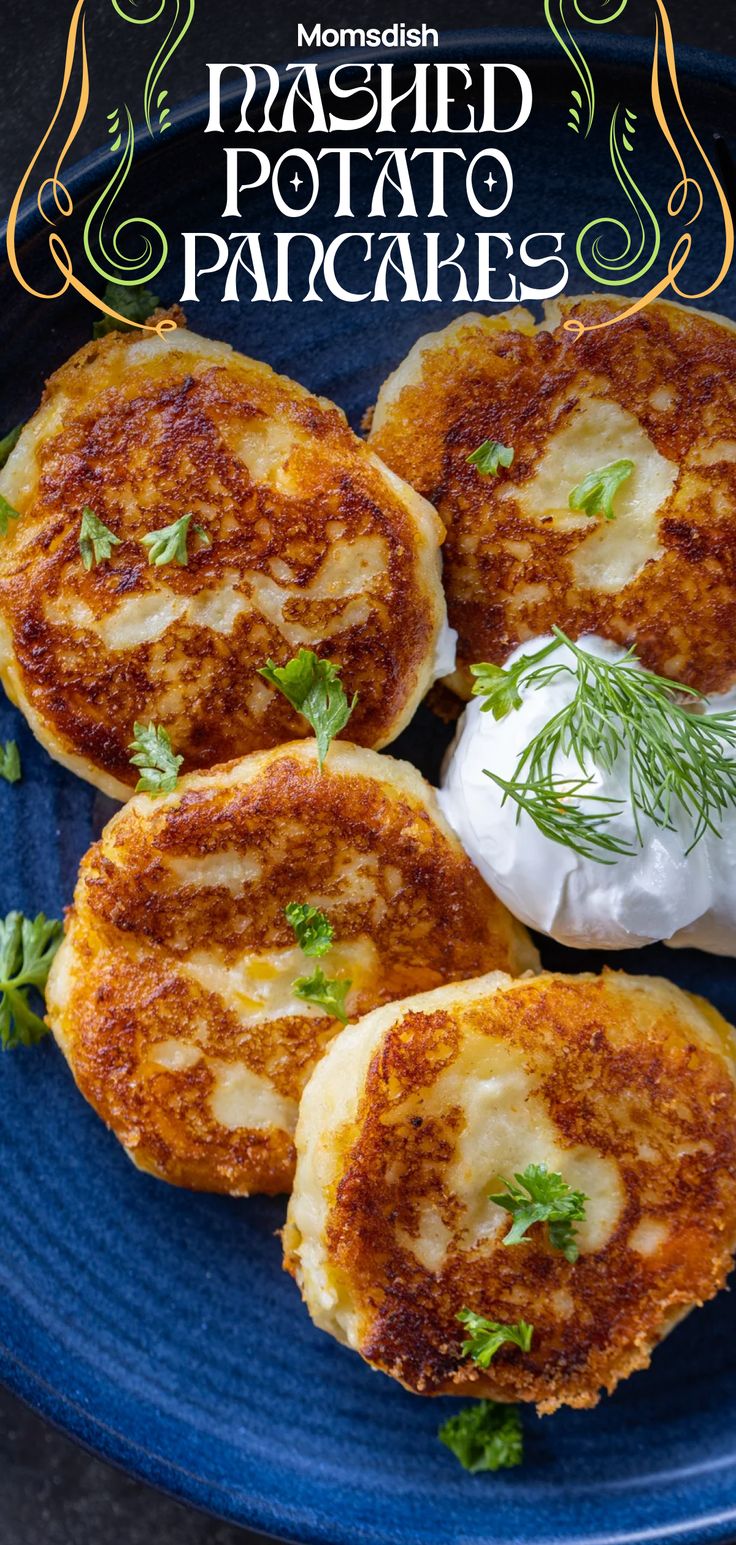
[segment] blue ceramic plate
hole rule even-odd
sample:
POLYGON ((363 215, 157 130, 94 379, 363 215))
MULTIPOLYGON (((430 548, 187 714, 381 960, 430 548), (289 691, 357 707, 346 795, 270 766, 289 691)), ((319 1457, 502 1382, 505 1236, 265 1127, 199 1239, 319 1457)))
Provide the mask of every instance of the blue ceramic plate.
MULTIPOLYGON (((565 1412, 541 1422, 528 1414, 526 1466, 494 1476, 468 1477, 435 1436, 454 1403, 413 1398, 313 1328, 280 1264, 281 1200, 234 1201, 176 1191, 138 1173, 78 1094, 58 1051, 49 1043, 0 1058, 0 1373, 10 1387, 46 1416, 105 1457, 193 1504, 266 1532, 313 1545, 412 1545, 432 1541, 597 1545, 641 1541, 723 1541, 736 1532, 736 1318, 726 1295, 685 1322, 656 1354, 651 1371, 636 1375, 590 1413, 565 1412)), ((212 288, 189 316, 194 328, 219 335, 343 403, 355 423, 414 338, 465 307, 222 305, 212 288)), ((9 705, 0 710, 0 735, 19 739, 26 776, 17 787, 0 786, 0 904, 58 915, 71 898, 78 861, 109 812, 100 796, 50 761, 9 705)), ((518 170, 510 227, 515 239, 533 229, 578 229, 609 196, 603 151, 588 156, 563 130, 571 80, 550 40, 517 32, 451 40, 449 56, 524 60, 533 78, 536 104, 530 123, 508 147, 518 170)), ((164 144, 141 149, 129 199, 169 230, 216 228, 222 201, 222 150, 216 136, 202 136, 202 103, 180 112, 164 144)), ((34 409, 44 376, 90 335, 92 315, 75 296, 40 305, 11 283, 4 299, 2 427, 34 409)), ((672 169, 646 113, 649 49, 646 44, 595 42, 603 93, 641 106, 636 163, 647 177, 669 178, 672 169)), ((729 1018, 736 1019, 736 969, 707 955, 653 949, 620 958, 628 970, 661 972, 709 995, 729 1018)), ((682 79, 690 112, 706 142, 732 122, 733 75, 728 62, 682 51, 682 79)), ((436 770, 445 732, 426 712, 400 744, 430 775, 436 770)), ((81 209, 105 176, 102 154, 79 166, 68 180, 81 209)), ((38 222, 30 213, 22 223, 23 255, 31 274, 45 272, 38 222)), ((254 197, 242 228, 269 230, 270 206, 254 197)), ((544 944, 545 962, 580 968, 591 959, 544 944)), ((182 292, 174 259, 156 286, 167 300, 182 292)), ((736 313, 733 280, 718 294, 718 308, 736 313)), ((573 271, 570 290, 589 286, 573 271)), ((466 217, 451 206, 448 226, 466 217)))

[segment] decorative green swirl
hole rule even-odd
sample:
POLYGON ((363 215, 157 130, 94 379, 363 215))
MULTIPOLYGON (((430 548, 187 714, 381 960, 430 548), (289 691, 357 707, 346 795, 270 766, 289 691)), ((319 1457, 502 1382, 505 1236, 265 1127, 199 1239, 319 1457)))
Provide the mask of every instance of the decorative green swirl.
MULTIPOLYGON (((108 221, 128 177, 134 157, 135 135, 132 117, 127 105, 108 114, 109 134, 115 137, 110 152, 120 155, 115 168, 89 214, 84 227, 84 249, 92 268, 109 282, 131 286, 148 284, 159 272, 169 255, 165 233, 155 221, 142 217, 131 217, 119 223, 110 237, 107 229, 108 221), (138 237, 137 249, 131 254, 126 248, 133 231, 138 237)), ((115 11, 125 22, 146 27, 171 13, 170 24, 147 72, 143 97, 144 115, 149 134, 162 134, 169 126, 170 110, 166 102, 168 91, 160 86, 163 73, 190 26, 194 15, 196 0, 144 0, 147 14, 137 14, 137 0, 110 0, 115 11), (154 112, 158 117, 154 128, 154 112)))
POLYGON ((121 155, 113 172, 89 213, 84 228, 84 250, 93 268, 109 282, 125 285, 144 285, 151 281, 162 268, 168 254, 168 242, 163 230, 153 221, 144 217, 131 217, 117 224, 108 249, 106 230, 107 219, 127 179, 134 156, 135 134, 131 115, 127 105, 123 107, 124 131, 120 130, 116 144, 124 136, 121 155), (142 235, 142 242, 137 253, 131 256, 123 250, 122 239, 132 226, 142 235))
POLYGON ((600 217, 588 223, 579 234, 576 246, 577 259, 585 274, 596 282, 609 286, 622 286, 636 282, 653 266, 660 248, 661 234, 657 218, 626 164, 625 151, 632 152, 635 115, 626 112, 620 143, 618 118, 620 103, 613 112, 609 134, 609 152, 614 174, 631 207, 639 233, 638 245, 634 251, 634 239, 626 223, 614 217, 600 217), (604 233, 613 231, 621 233, 623 240, 619 252, 612 256, 605 253, 602 246, 604 233), (585 252, 589 243, 589 257, 585 252))
MULTIPOLYGON (((595 90, 592 74, 584 54, 570 29, 565 12, 565 0, 544 0, 545 17, 552 32, 574 67, 582 88, 587 114, 586 138, 592 127, 595 111, 595 90)), ((579 19, 591 25, 607 25, 616 20, 625 10, 628 0, 619 0, 617 8, 604 15, 591 15, 578 0, 573 0, 573 10, 579 19)), ((579 132, 579 114, 583 106, 582 100, 578 91, 572 91, 575 105, 570 110, 570 119, 568 124, 575 132, 579 132)), ((610 0, 593 0, 605 8, 610 0)))
MULTIPOLYGON (((190 26, 194 16, 196 0, 185 0, 186 14, 182 17, 182 0, 174 0, 174 12, 170 26, 152 62, 147 75, 144 90, 144 117, 150 133, 154 133, 153 122, 154 96, 164 70, 179 46, 190 26)), ((149 0, 152 7, 148 15, 131 14, 122 0, 112 0, 113 7, 124 21, 137 25, 148 25, 160 19, 166 12, 169 0, 149 0)), ((165 89, 156 94, 155 109, 158 113, 158 129, 161 134, 168 127, 169 108, 163 104, 168 93, 165 89)), ((135 5, 135 0, 128 1, 135 5)))

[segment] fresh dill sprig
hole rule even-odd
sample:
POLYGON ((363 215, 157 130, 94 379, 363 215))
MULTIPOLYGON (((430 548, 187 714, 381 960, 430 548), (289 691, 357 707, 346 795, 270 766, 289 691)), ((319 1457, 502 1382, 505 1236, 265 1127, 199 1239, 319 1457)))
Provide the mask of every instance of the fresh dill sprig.
POLYGON ((473 691, 485 699, 483 706, 499 720, 521 704, 521 688, 537 690, 565 676, 576 684, 572 700, 556 712, 523 749, 510 780, 505 780, 486 768, 485 773, 518 808, 517 821, 524 809, 545 836, 599 863, 611 863, 637 849, 607 829, 624 810, 623 801, 588 792, 596 767, 610 774, 621 758, 628 762, 628 794, 638 847, 644 846, 643 816, 661 829, 676 830, 671 811, 676 803, 692 824, 688 853, 709 830, 718 836, 722 814, 736 802, 736 712, 710 714, 699 709, 704 697, 699 691, 639 667, 633 649, 616 662, 591 654, 554 627, 554 641, 505 670, 485 665, 472 668, 477 681, 473 691), (581 776, 559 776, 558 760, 573 757, 581 776), (547 659, 562 644, 572 653, 573 661, 547 659))

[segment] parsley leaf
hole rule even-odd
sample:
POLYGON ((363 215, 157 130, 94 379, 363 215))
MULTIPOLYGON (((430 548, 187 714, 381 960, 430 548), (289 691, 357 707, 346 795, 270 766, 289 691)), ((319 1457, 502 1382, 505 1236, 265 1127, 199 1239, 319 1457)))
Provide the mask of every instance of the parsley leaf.
POLYGON ((29 1007, 28 996, 32 988, 43 994, 51 964, 61 941, 63 930, 62 922, 47 919, 41 912, 32 920, 12 910, 0 923, 0 1044, 4 1050, 33 1045, 47 1033, 48 1029, 43 1020, 29 1007))
POLYGON ((513 448, 506 446, 502 442, 486 440, 466 458, 467 462, 475 467, 483 476, 494 476, 498 474, 500 467, 509 468, 513 462, 515 453, 513 448))
POLYGON ((634 469, 634 461, 627 459, 621 459, 589 473, 569 494, 569 509, 582 512, 591 517, 602 515, 608 520, 616 519, 612 502, 619 488, 631 475, 634 469))
POLYGON ((88 571, 99 563, 110 559, 114 545, 120 545, 121 539, 112 532, 99 518, 91 508, 84 506, 82 516, 79 537, 79 548, 85 570, 88 571))
POLYGON ((553 1248, 562 1251, 568 1261, 574 1263, 580 1255, 572 1224, 585 1219, 585 1203, 588 1199, 585 1194, 570 1187, 559 1173, 548 1171, 546 1164, 529 1164, 523 1173, 515 1174, 516 1185, 505 1180, 506 1193, 489 1196, 490 1200, 510 1213, 515 1221, 503 1241, 505 1246, 517 1245, 524 1237, 528 1229, 538 1222, 547 1222, 549 1241, 553 1248))
POLYGON ((489 1400, 481 1400, 467 1407, 448 1419, 438 1431, 439 1440, 453 1452, 465 1469, 472 1473, 515 1467, 521 1464, 523 1459, 523 1432, 518 1407, 489 1400))
POLYGON ((306 718, 316 734, 319 766, 321 770, 332 739, 343 729, 355 707, 358 694, 349 702, 339 677, 341 667, 327 660, 319 658, 312 650, 302 649, 285 667, 279 667, 269 658, 259 673, 271 684, 280 690, 294 709, 306 718))
POLYGON ((487 1369, 495 1354, 504 1343, 511 1342, 525 1352, 530 1350, 534 1327, 523 1319, 514 1324, 506 1324, 496 1321, 492 1321, 467 1309, 462 1309, 455 1318, 466 1327, 469 1334, 461 1349, 463 1356, 470 1356, 477 1365, 487 1369))
MULTIPOLYGON (((159 298, 148 289, 111 282, 107 284, 103 297, 105 303, 131 322, 146 322, 159 304, 159 298)), ((130 330, 129 325, 103 313, 95 322, 93 328, 93 338, 100 338, 115 330, 126 331, 130 330)))
POLYGON ((137 721, 134 725, 134 739, 130 744, 130 749, 135 753, 130 759, 132 765, 140 769, 142 774, 136 786, 135 792, 147 792, 153 794, 169 793, 175 791, 178 780, 178 770, 184 758, 174 754, 168 732, 163 726, 155 726, 152 721, 147 725, 137 721))
POLYGON ((332 925, 324 912, 308 904, 292 902, 285 907, 285 915, 294 932, 298 944, 305 955, 312 957, 318 957, 327 953, 333 941, 334 933, 332 925))
POLYGON ((3 746, 0 742, 0 777, 11 784, 21 780, 21 764, 18 746, 15 741, 9 740, 3 746))
POLYGON ((25 426, 20 423, 7 433, 0 441, 0 469, 2 469, 6 464, 12 451, 17 443, 22 431, 25 426))
MULTIPOLYGON (((171 563, 181 566, 188 566, 188 553, 187 546, 189 527, 193 517, 191 513, 187 513, 171 524, 147 534, 142 539, 142 543, 149 551, 149 564, 160 566, 171 563)), ((193 529, 199 536, 204 546, 210 546, 210 541, 204 528, 196 522, 193 529)))
POLYGON ((345 1023, 349 1017, 346 1006, 346 996, 351 986, 351 980, 347 978, 330 979, 325 976, 321 967, 317 966, 311 976, 298 978, 293 984, 296 995, 303 1000, 322 1006, 326 1012, 345 1023))
POLYGON ((10 520, 18 520, 20 517, 19 512, 0 493, 0 537, 6 536, 8 531, 8 524, 10 520))

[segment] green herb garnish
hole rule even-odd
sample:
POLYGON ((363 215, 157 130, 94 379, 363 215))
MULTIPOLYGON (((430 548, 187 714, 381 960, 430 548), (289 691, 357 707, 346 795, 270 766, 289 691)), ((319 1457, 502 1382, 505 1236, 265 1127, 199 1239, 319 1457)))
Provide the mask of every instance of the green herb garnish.
POLYGON ((11 453, 18 441, 24 427, 24 424, 19 424, 7 433, 0 441, 0 470, 5 466, 11 453))
MULTIPOLYGON (((179 566, 188 566, 187 542, 190 523, 193 517, 191 513, 187 513, 172 524, 149 533, 142 538, 142 543, 149 551, 149 564, 160 566, 173 563, 179 566)), ((200 524, 195 523, 193 529, 205 546, 209 546, 210 542, 206 532, 200 524)))
POLYGON ((41 912, 33 920, 16 911, 11 911, 0 923, 0 1043, 4 1050, 33 1045, 48 1033, 48 1028, 42 1019, 30 1008, 28 999, 31 988, 43 995, 52 962, 62 938, 63 926, 61 922, 47 919, 41 912))
POLYGON ((8 740, 3 746, 0 742, 0 777, 11 784, 19 781, 21 777, 21 766, 19 750, 16 741, 8 740))
POLYGON ((104 314, 95 321, 93 327, 93 338, 99 338, 115 330, 129 331, 131 323, 145 323, 159 305, 159 298, 148 289, 111 282, 107 284, 103 296, 104 302, 129 321, 120 321, 111 316, 104 314))
POLYGON ((286 917, 294 932, 296 940, 304 954, 310 957, 320 957, 327 953, 333 941, 334 933, 332 925, 324 912, 308 904, 292 902, 284 909, 286 917))
POLYGON ((345 1023, 349 1017, 346 1007, 346 997, 351 985, 351 980, 347 978, 328 979, 318 965, 310 977, 300 977, 294 983, 294 990, 297 996, 305 1001, 316 1004, 324 1008, 326 1012, 345 1023))
POLYGON ((10 520, 17 521, 20 517, 19 512, 12 506, 2 494, 0 494, 0 537, 6 537, 8 530, 10 520))
POLYGON ((472 1473, 510 1468, 520 1465, 523 1459, 523 1430, 517 1406, 481 1399, 449 1418, 439 1430, 438 1436, 441 1442, 452 1451, 465 1469, 472 1473))
POLYGON ((487 1369, 495 1354, 504 1343, 513 1343, 525 1352, 530 1350, 534 1326, 523 1320, 510 1324, 490 1320, 465 1308, 458 1313, 456 1318, 468 1330, 468 1337, 462 1344, 462 1355, 471 1357, 478 1366, 487 1369))
POLYGON ((132 765, 142 771, 134 792, 147 792, 153 794, 173 793, 177 786, 179 768, 184 760, 182 756, 174 754, 169 734, 163 726, 156 726, 151 722, 147 725, 137 721, 134 725, 134 739, 130 744, 130 749, 135 753, 130 759, 132 765))
POLYGON ((354 709, 357 701, 357 692, 350 703, 339 678, 340 666, 319 657, 311 650, 300 649, 299 654, 283 667, 278 666, 269 658, 259 673, 271 684, 280 690, 294 709, 306 718, 315 732, 319 765, 321 770, 332 739, 343 729, 354 709))
POLYGON ((513 462, 515 453, 513 448, 507 446, 497 441, 486 440, 466 458, 467 462, 475 467, 483 475, 489 476, 498 474, 500 467, 509 468, 513 462))
POLYGON ((634 469, 634 462, 628 459, 621 459, 589 473, 569 494, 569 509, 578 512, 582 512, 591 517, 603 516, 607 520, 614 520, 613 500, 619 488, 631 475, 634 469))
POLYGON ((113 546, 120 545, 121 541, 99 518, 91 508, 84 506, 82 516, 79 537, 79 547, 84 567, 86 571, 111 557, 113 546))
POLYGON ((490 1195, 489 1200, 509 1212, 515 1221, 503 1241, 505 1247, 519 1244, 533 1225, 541 1222, 547 1224, 549 1240, 552 1247, 562 1252, 570 1263, 574 1263, 580 1254, 572 1224, 584 1220, 586 1195, 570 1187, 557 1172, 549 1171, 545 1164, 529 1164, 523 1172, 515 1174, 515 1183, 504 1181, 506 1192, 490 1195))
POLYGON ((554 627, 554 641, 506 669, 484 665, 471 668, 476 678, 475 693, 486 698, 483 707, 500 719, 521 704, 521 687, 537 690, 566 675, 576 684, 572 700, 553 715, 524 748, 508 781, 486 768, 483 772, 511 799, 528 814, 544 835, 599 863, 608 863, 633 854, 637 848, 608 830, 609 823, 623 813, 623 802, 590 792, 595 765, 610 774, 621 756, 628 761, 627 780, 637 845, 643 847, 642 815, 661 829, 673 830, 672 805, 676 800, 692 822, 691 851, 708 829, 719 835, 719 820, 736 799, 736 714, 692 711, 704 700, 697 690, 639 668, 633 649, 616 662, 593 655, 554 627), (581 777, 559 776, 555 771, 558 759, 573 756, 581 777), (546 659, 563 644, 573 656, 571 663, 546 659), (679 700, 684 696, 692 701, 687 707, 679 700))

